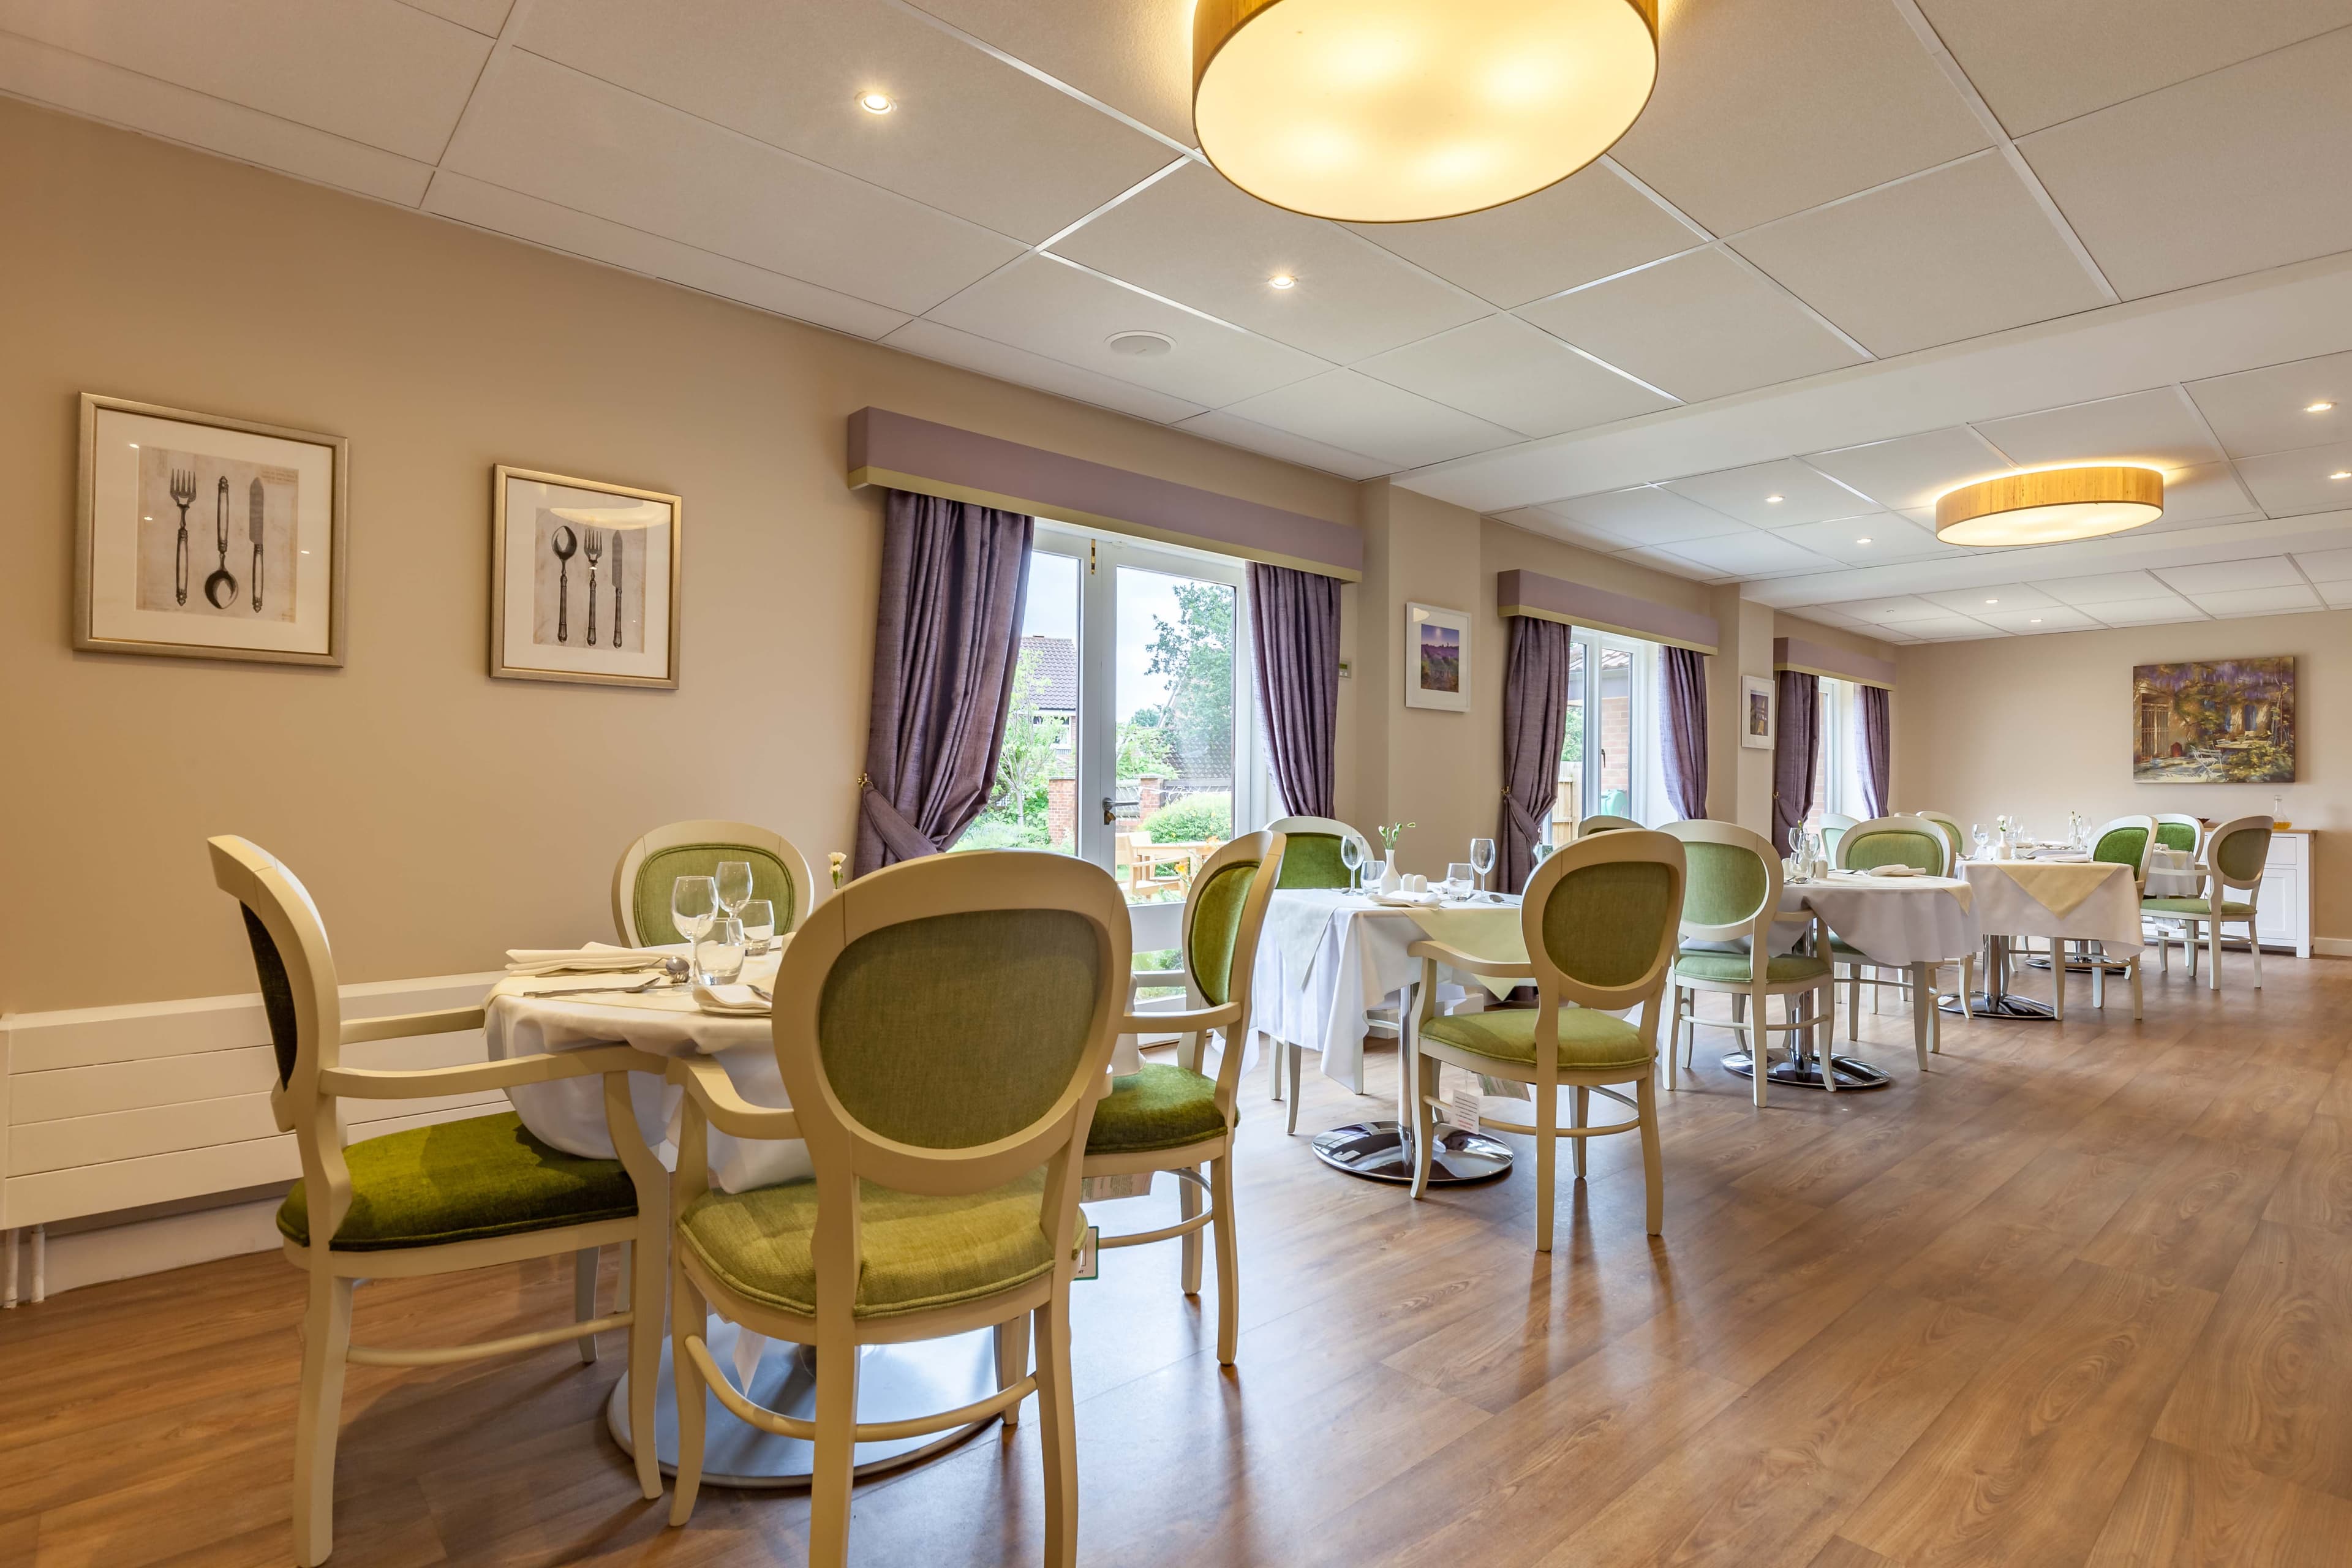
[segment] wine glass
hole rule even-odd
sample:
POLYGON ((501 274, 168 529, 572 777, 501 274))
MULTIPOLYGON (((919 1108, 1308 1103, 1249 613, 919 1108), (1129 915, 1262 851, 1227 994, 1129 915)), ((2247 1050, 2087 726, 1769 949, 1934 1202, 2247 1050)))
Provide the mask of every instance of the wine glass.
POLYGON ((1348 890, 1351 895, 1359 891, 1359 874, 1365 862, 1365 843, 1360 838, 1351 834, 1340 837, 1339 854, 1343 865, 1349 873, 1350 882, 1348 890))
POLYGON ((776 917, 772 900, 753 898, 745 901, 739 914, 743 925, 747 951, 753 956, 766 954, 776 934, 776 917))
POLYGON ((716 914, 705 921, 693 941, 690 959, 696 982, 707 987, 734 984, 741 975, 747 951, 746 931, 740 920, 730 914, 716 914))
POLYGON ((719 912, 715 878, 708 876, 684 876, 674 880, 671 902, 671 912, 674 924, 682 939, 691 943, 706 931, 719 912))
POLYGON ((749 862, 738 860, 719 861, 716 868, 716 889, 719 904, 730 915, 739 915, 752 895, 751 866, 749 862))
POLYGON ((1990 858, 1990 839, 1982 824, 1972 824, 1971 834, 1975 852, 1974 858, 1982 861, 1990 858))
POLYGON ((1486 876, 1493 869, 1496 860, 1496 844, 1492 838, 1480 837, 1472 839, 1470 849, 1471 864, 1478 880, 1478 890, 1483 897, 1485 893, 1484 883, 1486 876))

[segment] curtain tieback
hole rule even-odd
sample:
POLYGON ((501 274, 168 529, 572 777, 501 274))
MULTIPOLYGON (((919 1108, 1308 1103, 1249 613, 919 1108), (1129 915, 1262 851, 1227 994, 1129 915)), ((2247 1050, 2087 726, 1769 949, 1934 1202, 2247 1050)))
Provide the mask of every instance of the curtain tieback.
POLYGON ((860 773, 861 805, 866 819, 898 860, 904 861, 940 853, 941 847, 924 834, 874 786, 866 774, 860 773))

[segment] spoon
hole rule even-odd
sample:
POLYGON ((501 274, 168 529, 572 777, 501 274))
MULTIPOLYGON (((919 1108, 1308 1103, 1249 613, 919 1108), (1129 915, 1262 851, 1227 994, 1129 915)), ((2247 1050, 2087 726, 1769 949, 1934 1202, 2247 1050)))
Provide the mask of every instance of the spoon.
POLYGON ((228 540, 228 517, 229 482, 225 475, 218 479, 216 493, 216 538, 219 563, 215 572, 208 576, 203 588, 206 598, 215 607, 226 608, 236 600, 238 586, 237 580, 226 567, 226 555, 228 540))
POLYGON ((556 636, 559 643, 568 642, 568 563, 577 549, 578 540, 574 531, 569 525, 562 525, 551 535, 551 548, 560 563, 559 587, 559 617, 556 636))

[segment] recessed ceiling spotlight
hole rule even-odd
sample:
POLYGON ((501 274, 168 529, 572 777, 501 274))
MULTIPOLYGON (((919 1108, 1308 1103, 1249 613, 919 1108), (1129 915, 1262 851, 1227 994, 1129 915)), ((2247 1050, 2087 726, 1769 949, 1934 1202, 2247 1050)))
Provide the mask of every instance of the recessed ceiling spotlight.
POLYGON ((2319 400, 2306 405, 2305 412, 2314 414, 2325 413, 2331 410, 2336 406, 2332 401, 2319 400))
POLYGON ((887 94, 877 90, 869 90, 859 95, 856 101, 860 108, 872 114, 879 115, 890 113, 896 108, 895 100, 887 94))
POLYGON ((1868 546, 1874 542, 1872 538, 1866 536, 1858 538, 1855 542, 1857 545, 1868 546))
POLYGON ((2338 480, 2352 479, 2352 470, 2337 470, 2329 476, 2330 479, 2338 480))
POLYGON ((1167 354, 1172 351, 1174 344, 1173 339, 1160 332, 1138 330, 1113 334, 1107 341, 1107 345, 1114 353, 1137 357, 1150 357, 1167 354))
POLYGON ((1989 605, 1998 605, 2000 601, 1996 597, 1989 597, 1983 602, 1989 605))
POLYGON ((1768 504, 1780 504, 1785 500, 1784 496, 1776 493, 1769 495, 1764 499, 1768 504))
POLYGON ((1297 280, 1294 276, 1285 273, 1278 273, 1268 279, 1268 285, 1276 289, 1286 290, 1294 288, 1297 280))
POLYGON ((2028 624, 2036 625, 2042 624, 2042 617, 2031 617, 2028 624))

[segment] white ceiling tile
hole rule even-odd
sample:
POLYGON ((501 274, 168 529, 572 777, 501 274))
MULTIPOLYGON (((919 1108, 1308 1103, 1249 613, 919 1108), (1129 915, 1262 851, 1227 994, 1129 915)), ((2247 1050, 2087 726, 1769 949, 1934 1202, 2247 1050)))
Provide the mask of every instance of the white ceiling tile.
POLYGON ((32 40, 0 32, 0 91, 38 103, 406 206, 419 203, 434 174, 430 164, 32 40))
POLYGON ((520 47, 943 210, 1034 243, 1044 240, 1171 161, 1170 148, 880 0, 830 0, 824 5, 776 5, 772 0, 699 0, 692 6, 647 5, 641 0, 535 0, 520 28, 520 47), (877 116, 856 106, 858 94, 876 89, 893 96, 898 109, 877 116))
POLYGON ((2040 635, 2096 628, 2102 624, 2083 611, 2061 605, 2048 605, 2028 608, 1988 610, 1976 616, 1986 624, 2014 635, 2040 635))
POLYGON ((1877 511, 1876 505, 1793 458, 1673 479, 1666 487, 1690 500, 1755 526, 1777 529, 1877 511))
POLYGON ((1354 369, 1533 437, 1547 437, 1673 406, 1670 401, 1575 353, 1559 339, 1510 315, 1496 315, 1359 363, 1354 369))
POLYGON ((2175 596, 2104 603, 2090 607, 2090 613, 2104 625, 2111 626, 2127 626, 2204 620, 2209 617, 2187 600, 2175 596))
POLYGON ((2344 83, 2352 78, 2352 30, 2345 28, 2084 116, 2022 140, 2019 147, 2116 288, 2128 300, 2352 248, 2352 118, 2345 112, 2344 83))
POLYGON ((2352 608, 2352 580, 2325 582, 2317 585, 2317 591, 2328 607, 2336 609, 2352 608))
POLYGON ((1939 558, 1965 553, 1957 548, 1941 544, 1926 531, 1891 513, 1880 513, 1774 530, 1776 535, 1851 566, 1862 567, 1939 558))
POLYGON ((2305 575, 2315 584, 2326 584, 2352 581, 2352 548, 2294 552, 2293 558, 2305 575))
POLYGON ((1686 401, 1696 402, 1864 362, 1858 355, 1780 289, 1718 251, 1701 250, 1579 291, 1524 307, 1517 313, 1610 363, 1686 401))
POLYGON ((2049 595, 2021 583, 2009 583, 1982 587, 1929 592, 1919 596, 1953 613, 1977 617, 1987 617, 1996 613, 2005 614, 2053 605, 2057 602, 2049 595))
POLYGON ((1362 236, 1506 309, 1687 249, 1700 243, 1699 237, 1605 163, 1597 163, 1541 192, 1483 212, 1426 223, 1356 226, 1362 236))
POLYGON ((1644 548, 1622 552, 1619 558, 1632 561, 1679 577, 1710 583, 1731 581, 1736 574, 1725 573, 1663 549, 1644 548))
POLYGON ((1108 6, 1096 0, 919 0, 919 8, 1187 145, 1193 145, 1190 95, 1192 0, 1129 0, 1108 6))
POLYGON ((2263 0, 2258 4, 2217 4, 2202 0, 1919 0, 1921 9, 2010 133, 2016 137, 2272 50, 2352 21, 2352 0, 2263 0))
POLYGON ((2352 508, 2352 477, 2334 478, 2338 474, 2352 476, 2352 440, 2322 447, 2240 459, 2236 469, 2263 511, 2274 518, 2352 508))
POLYGON ((1901 624, 1905 632, 1924 641, 1968 640, 2010 635, 2001 628, 1967 616, 1950 615, 1908 620, 1901 624))
POLYGON ((1358 480, 1368 479, 1392 471, 1393 465, 1244 419, 1226 412, 1213 410, 1181 423, 1178 427, 1216 441, 1358 480))
POLYGON ((439 159, 492 47, 480 34, 394 0, 344 0, 332 5, 296 0, 112 0, 99 5, 74 0, 0 0, 2 30, 428 163, 439 159))
POLYGON ((1934 499, 1950 489, 2007 470, 2011 465, 1973 431, 1962 426, 1813 454, 1805 461, 1892 510, 1927 510, 1931 522, 1934 499))
POLYGON ((1486 305, 1338 226, 1281 210, 1246 195, 1210 168, 1192 163, 1094 219, 1052 248, 1074 260, 1326 358, 1349 363, 1488 315, 1486 305), (1267 280, 1279 274, 1293 277, 1295 287, 1276 290, 1267 280))
POLYGON ((908 321, 908 314, 583 213, 445 171, 436 177, 423 209, 438 216, 677 283, 753 307, 864 337, 879 338, 908 321))
POLYGON ((1892 596, 1841 602, 1835 607, 1859 621, 1874 625, 1894 626, 1916 620, 1948 618, 1948 612, 1923 598, 1911 595, 1892 596))
POLYGON ((2211 425, 2231 457, 2242 458, 2352 440, 2352 353, 2340 353, 2187 384, 2187 389, 2211 425), (2312 404, 2328 403, 2334 406, 2314 412, 2312 404))
POLYGON ((1717 235, 1729 234, 1984 148, 1990 139, 1895 7, 1883 0, 1775 0, 1771 5, 1682 5, 1669 11, 1663 31, 1657 87, 1648 108, 1612 152, 1621 163, 1717 235))
POLYGON ((2216 617, 2223 618, 2299 612, 2325 607, 2313 587, 2299 583, 2291 586, 2244 589, 2195 594, 2190 596, 2200 607, 2216 617))
POLYGON ((1616 534, 1590 527, 1562 514, 1553 505, 1516 509, 1497 515, 1499 520, 1523 530, 1552 537, 1592 550, 1612 552, 1626 549, 1626 541, 1616 534))
POLYGON ((1614 536, 1624 545, 1660 546, 1693 540, 1747 532, 1747 525, 1662 488, 1644 486, 1564 500, 1545 508, 1569 520, 1614 536))
POLYGON ((1158 422, 1171 423, 1202 414, 1200 405, 924 319, 907 322, 883 340, 887 346, 1007 381, 1158 422))
POLYGON ((1761 531, 1750 530, 1737 534, 1680 542, 1673 545, 1670 552, 1727 575, 1742 577, 1833 569, 1837 563, 1783 538, 1761 531))
POLYGON ((2215 592, 2268 589, 2299 585, 2305 581, 2291 562, 2281 555, 2252 559, 2160 569, 2155 574, 2171 588, 2200 600, 2215 592))
POLYGON ((480 179, 860 298, 918 314, 1021 252, 1013 240, 522 51, 513 51, 492 67, 443 166, 480 179))
POLYGON ((2173 388, 2164 387, 2001 419, 1977 421, 1975 429, 2021 467, 2105 462, 2143 463, 2168 470, 2220 461, 2222 455, 2200 418, 2173 388))
POLYGON ((2260 510, 2229 462, 2223 461, 2171 470, 2165 475, 2164 515, 2156 528, 2161 532, 2173 528, 2261 515, 2260 510))
POLYGON ((1212 408, 1314 375, 1325 368, 1325 363, 1295 350, 1212 321, 1046 257, 1033 256, 982 280, 929 313, 929 320, 1212 408), (1114 334, 1138 331, 1158 332, 1173 340, 1172 352, 1152 357, 1115 353, 1107 344, 1114 334))
POLYGON ((1419 467, 1518 442, 1517 434, 1353 371, 1336 370, 1233 405, 1227 411, 1242 417, 1381 459, 1397 468, 1419 467))
POLYGON ((2109 302, 2005 159, 1990 153, 1844 201, 1807 211, 1737 237, 1733 247, 1882 358, 2095 308, 2109 302))
POLYGON ((408 4, 489 37, 496 37, 501 30, 515 0, 404 0, 408 4))
POLYGON ((2038 585, 2056 601, 2069 605, 2099 606, 2108 604, 2147 600, 2167 596, 2167 588, 2147 572, 2134 571, 2086 575, 2042 582, 2038 585))

